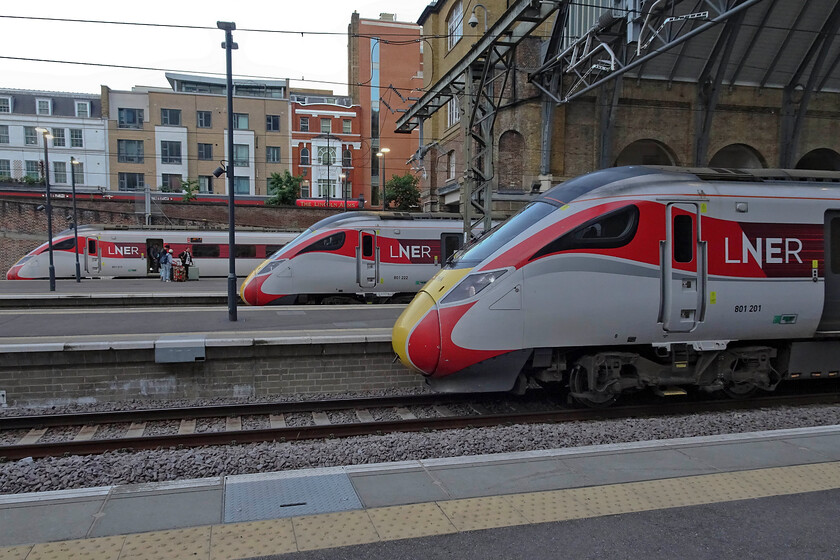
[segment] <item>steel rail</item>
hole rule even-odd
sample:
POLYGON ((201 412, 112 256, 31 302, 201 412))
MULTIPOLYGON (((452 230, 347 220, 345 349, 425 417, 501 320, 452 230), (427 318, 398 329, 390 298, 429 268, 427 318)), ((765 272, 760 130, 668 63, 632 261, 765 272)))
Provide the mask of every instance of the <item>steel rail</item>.
POLYGON ((95 454, 111 451, 143 450, 178 447, 196 447, 213 445, 340 438, 390 433, 441 430, 517 424, 550 423, 628 418, 684 415, 711 412, 722 412, 781 407, 840 403, 840 393, 824 393, 804 395, 763 397, 745 400, 721 400, 705 402, 666 403, 597 409, 567 409, 539 412, 527 412, 375 422, 368 422, 201 433, 49 443, 0 446, 0 457, 6 460, 55 456, 95 454))

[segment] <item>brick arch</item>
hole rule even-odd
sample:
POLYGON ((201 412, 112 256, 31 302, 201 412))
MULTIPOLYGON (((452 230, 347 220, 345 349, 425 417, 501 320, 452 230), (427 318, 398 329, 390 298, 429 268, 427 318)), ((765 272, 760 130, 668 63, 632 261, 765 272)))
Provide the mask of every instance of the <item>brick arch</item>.
POLYGON ((819 148, 806 153, 795 166, 798 169, 825 170, 836 171, 840 171, 840 154, 833 150, 828 148, 819 148))
POLYGON ((524 186, 523 182, 524 170, 525 144, 522 134, 514 130, 507 130, 499 137, 498 152, 498 190, 523 190, 524 186))
POLYGON ((760 152, 747 144, 736 143, 728 145, 718 150, 708 163, 709 167, 752 169, 763 168, 767 167, 766 159, 762 156, 760 152))
POLYGON ((640 139, 631 143, 624 148, 616 159, 614 164, 615 166, 636 165, 680 165, 674 151, 670 149, 667 145, 657 140, 651 139, 640 139))

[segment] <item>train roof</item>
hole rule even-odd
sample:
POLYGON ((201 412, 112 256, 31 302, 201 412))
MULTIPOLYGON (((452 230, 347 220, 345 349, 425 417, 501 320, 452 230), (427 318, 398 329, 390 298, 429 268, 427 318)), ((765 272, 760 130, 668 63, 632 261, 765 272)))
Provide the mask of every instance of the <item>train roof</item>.
MULTIPOLYGON (((178 231, 197 232, 201 231, 208 232, 227 232, 229 228, 225 225, 183 226, 169 225, 126 225, 104 224, 86 224, 78 226, 78 232, 99 230, 106 231, 178 231)), ((298 232, 303 230, 299 228, 287 228, 283 229, 253 226, 236 226, 236 232, 245 231, 273 233, 278 232, 298 232)), ((68 230, 72 232, 72 228, 68 230)))
POLYGON ((389 221, 418 221, 451 220, 463 221, 463 217, 459 214, 449 213, 420 213, 377 211, 354 211, 334 215, 323 219, 309 227, 310 229, 315 230, 328 226, 334 226, 338 224, 345 224, 354 222, 389 221))
POLYGON ((600 170, 569 180, 550 189, 536 198, 553 204, 570 202, 589 192, 618 182, 647 176, 652 182, 667 182, 671 184, 682 182, 724 182, 759 185, 773 183, 832 183, 840 187, 840 172, 832 171, 788 169, 749 169, 699 168, 659 166, 626 166, 600 170))

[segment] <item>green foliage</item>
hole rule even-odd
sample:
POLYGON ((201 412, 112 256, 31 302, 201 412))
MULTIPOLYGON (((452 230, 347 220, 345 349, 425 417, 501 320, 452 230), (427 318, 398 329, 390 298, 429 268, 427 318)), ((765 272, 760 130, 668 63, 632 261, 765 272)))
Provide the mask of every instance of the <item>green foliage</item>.
POLYGON ((267 205, 294 205, 295 201, 299 198, 300 186, 304 176, 294 176, 286 169, 283 174, 273 172, 268 182, 269 195, 270 197, 266 202, 267 205))
POLYGON ((181 187, 183 194, 182 201, 187 202, 197 199, 196 195, 199 189, 199 185, 197 180, 181 180, 181 187))
POLYGON ((44 183, 43 179, 39 178, 34 178, 28 175, 24 175, 23 180, 24 184, 29 185, 39 185, 44 184, 44 183))
POLYGON ((407 211, 417 211, 419 206, 420 198, 420 193, 417 185, 419 180, 409 172, 401 176, 393 176, 385 184, 386 208, 393 202, 396 210, 407 211))

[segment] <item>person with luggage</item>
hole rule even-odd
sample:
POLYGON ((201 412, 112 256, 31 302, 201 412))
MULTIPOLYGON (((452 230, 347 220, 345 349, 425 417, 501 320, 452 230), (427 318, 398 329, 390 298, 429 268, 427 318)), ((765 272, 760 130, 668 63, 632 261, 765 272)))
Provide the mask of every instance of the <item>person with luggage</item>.
POLYGON ((160 256, 159 262, 160 266, 160 280, 166 282, 170 282, 170 277, 172 265, 172 248, 167 251, 163 251, 160 256))
POLYGON ((181 264, 184 268, 185 272, 185 279, 189 281, 189 271, 190 267, 193 263, 191 251, 188 245, 179 255, 180 261, 181 259, 181 264))

